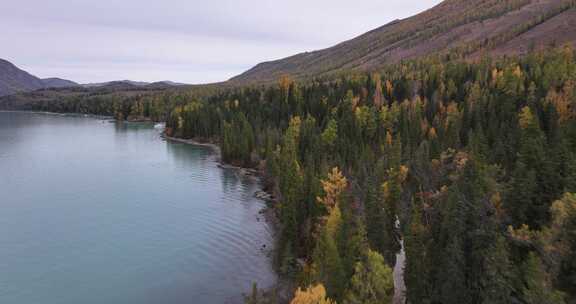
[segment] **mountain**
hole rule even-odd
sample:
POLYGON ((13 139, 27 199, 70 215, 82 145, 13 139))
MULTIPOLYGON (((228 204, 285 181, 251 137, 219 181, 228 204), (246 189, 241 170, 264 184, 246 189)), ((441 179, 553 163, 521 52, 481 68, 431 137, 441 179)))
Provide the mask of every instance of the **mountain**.
POLYGON ((553 45, 576 44, 576 1, 572 0, 447 0, 434 7, 410 18, 395 21, 350 40, 329 48, 317 51, 303 53, 283 59, 259 64, 246 72, 231 79, 230 82, 240 84, 276 81, 281 75, 289 75, 294 78, 316 76, 344 71, 369 71, 390 63, 437 54, 450 54, 473 60, 485 54, 497 56, 511 54, 523 54, 534 48, 541 48, 553 45))
POLYGON ((6 60, 0 59, 0 96, 9 95, 21 92, 36 90, 44 87, 42 80, 18 68, 14 65, 6 60))
POLYGON ((51 88, 74 87, 79 85, 72 81, 59 78, 49 78, 41 79, 25 71, 20 69, 13 64, 0 58, 0 96, 10 95, 22 92, 27 92, 47 88, 51 88))
POLYGON ((150 82, 146 82, 127 80, 120 80, 116 81, 113 81, 100 83, 96 83, 82 84, 82 86, 87 88, 94 87, 111 86, 109 85, 117 86, 122 84, 126 85, 137 86, 157 86, 155 87, 162 86, 181 86, 186 85, 186 84, 169 81, 150 82))
POLYGON ((75 87, 79 86, 79 84, 75 82, 69 80, 58 78, 46 78, 42 80, 45 88, 58 88, 71 87, 75 87))
POLYGON ((165 81, 156 82, 156 84, 163 84, 173 86, 183 86, 188 85, 188 84, 176 82, 170 81, 165 80, 165 81))
POLYGON ((129 80, 116 80, 118 81, 113 81, 98 83, 94 83, 82 84, 82 86, 88 88, 95 87, 99 87, 111 85, 116 85, 123 84, 135 86, 144 86, 150 84, 146 82, 133 81, 129 80))
MULTIPOLYGON (((44 89, 75 88, 81 87, 88 88, 101 88, 107 91, 123 91, 121 90, 132 91, 141 88, 157 90, 167 89, 180 86, 184 86, 185 84, 168 81, 162 81, 150 83, 127 80, 113 81, 101 83, 94 83, 81 85, 75 82, 69 80, 58 78, 49 78, 41 79, 22 70, 6 60, 0 59, 0 96, 13 95, 19 93, 24 93, 44 89)), ((26 94, 23 96, 32 96, 26 94)), ((72 90, 75 92, 79 90, 72 90)))

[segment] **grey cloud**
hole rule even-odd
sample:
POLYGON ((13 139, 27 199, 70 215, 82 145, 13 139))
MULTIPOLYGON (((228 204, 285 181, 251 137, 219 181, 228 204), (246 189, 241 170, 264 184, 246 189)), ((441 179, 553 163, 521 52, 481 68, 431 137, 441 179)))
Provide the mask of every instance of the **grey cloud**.
POLYGON ((48 1, 18 0, 0 4, 0 58, 8 59, 42 77, 57 76, 83 82, 91 82, 123 78, 152 81, 169 79, 184 82, 200 82, 224 80, 262 61, 273 60, 300 52, 323 48, 348 39, 400 17, 406 17, 432 6, 441 0, 361 0, 355 1, 317 0, 295 0, 284 2, 273 0, 224 0, 202 1, 168 0, 161 1, 113 0, 52 0, 48 1))

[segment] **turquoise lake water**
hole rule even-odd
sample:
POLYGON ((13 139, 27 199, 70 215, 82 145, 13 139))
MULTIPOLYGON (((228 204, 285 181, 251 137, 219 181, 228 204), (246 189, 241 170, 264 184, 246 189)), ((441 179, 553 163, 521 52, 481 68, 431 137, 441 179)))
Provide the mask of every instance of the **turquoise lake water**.
POLYGON ((160 136, 161 130, 150 124, 116 124, 94 118, 64 116, 44 114, 0 112, 0 304, 117 304, 150 303, 176 304, 185 303, 242 303, 242 292, 247 292, 254 280, 262 287, 270 286, 276 279, 269 256, 273 241, 272 230, 259 213, 265 204, 252 196, 260 185, 252 178, 239 175, 236 170, 218 168, 214 151, 209 148, 166 142, 160 136))

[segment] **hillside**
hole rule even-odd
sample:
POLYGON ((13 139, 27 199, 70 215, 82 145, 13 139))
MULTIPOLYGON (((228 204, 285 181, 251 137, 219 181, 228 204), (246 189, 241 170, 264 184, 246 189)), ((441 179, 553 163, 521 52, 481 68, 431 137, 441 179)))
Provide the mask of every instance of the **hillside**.
MULTIPOLYGON (((52 107, 57 107, 58 102, 65 102, 71 100, 90 100, 90 98, 102 100, 110 99, 111 100, 116 98, 120 100, 129 99, 135 96, 143 96, 165 91, 175 87, 168 85, 152 85, 140 86, 125 82, 117 82, 111 82, 105 85, 94 87, 85 87, 78 85, 74 85, 62 87, 50 87, 33 90, 5 96, 0 96, 0 110, 33 110, 44 109, 41 107, 52 105, 52 107)), ((60 111, 57 109, 49 109, 52 111, 60 111)), ((82 112, 76 109, 72 112, 82 112)))
POLYGON ((360 36, 327 49, 300 54, 280 60, 262 63, 229 81, 239 84, 274 81, 283 75, 289 75, 295 78, 320 75, 342 71, 353 70, 367 71, 378 68, 387 63, 396 63, 402 60, 416 58, 438 53, 446 53, 450 51, 466 58, 475 59, 484 54, 492 55, 523 54, 531 49, 576 42, 576 0, 447 0, 432 8, 410 18, 395 21, 360 36))
POLYGON ((69 80, 58 78, 46 78, 42 80, 45 88, 57 88, 70 87, 74 87, 79 86, 79 84, 75 82, 69 80))
POLYGON ((21 69, 20 69, 10 62, 2 59, 0 59, 0 96, 12 95, 15 94, 28 92, 46 88, 56 88, 73 87, 78 86, 78 84, 69 80, 58 78, 49 78, 41 79, 21 69))
POLYGON ((44 83, 38 78, 18 68, 14 65, 6 60, 0 59, 0 96, 8 95, 13 94, 18 92, 29 91, 39 89, 44 87, 44 83))

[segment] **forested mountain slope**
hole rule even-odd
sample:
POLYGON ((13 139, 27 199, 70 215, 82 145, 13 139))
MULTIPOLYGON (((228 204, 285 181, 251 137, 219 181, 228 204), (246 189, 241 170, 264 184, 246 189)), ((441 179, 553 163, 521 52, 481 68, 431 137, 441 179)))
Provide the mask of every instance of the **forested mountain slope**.
MULTIPOLYGON (((175 108, 168 117, 166 131, 170 136, 220 143, 223 161, 243 166, 255 166, 262 170, 269 190, 277 198, 273 205, 281 224, 276 261, 281 273, 306 290, 298 290, 292 303, 331 303, 325 296, 342 304, 391 303, 393 288, 392 272, 402 239, 405 247, 404 279, 408 304, 482 304, 489 303, 564 304, 576 302, 576 54, 569 46, 517 56, 476 62, 428 58, 386 66, 377 73, 357 73, 299 82, 284 77, 276 85, 244 87, 221 92, 205 100, 197 100, 175 108)), ((274 303, 255 295, 245 303, 274 303)))
POLYGON ((273 81, 286 74, 296 78, 353 70, 374 70, 386 64, 396 63, 404 59, 410 59, 440 53, 474 59, 483 54, 501 55, 506 54, 522 54, 531 49, 553 45, 574 44, 576 40, 576 0, 446 0, 437 6, 410 18, 395 21, 353 39, 323 50, 304 53, 276 61, 261 63, 245 73, 231 79, 232 83, 248 83, 273 81))

